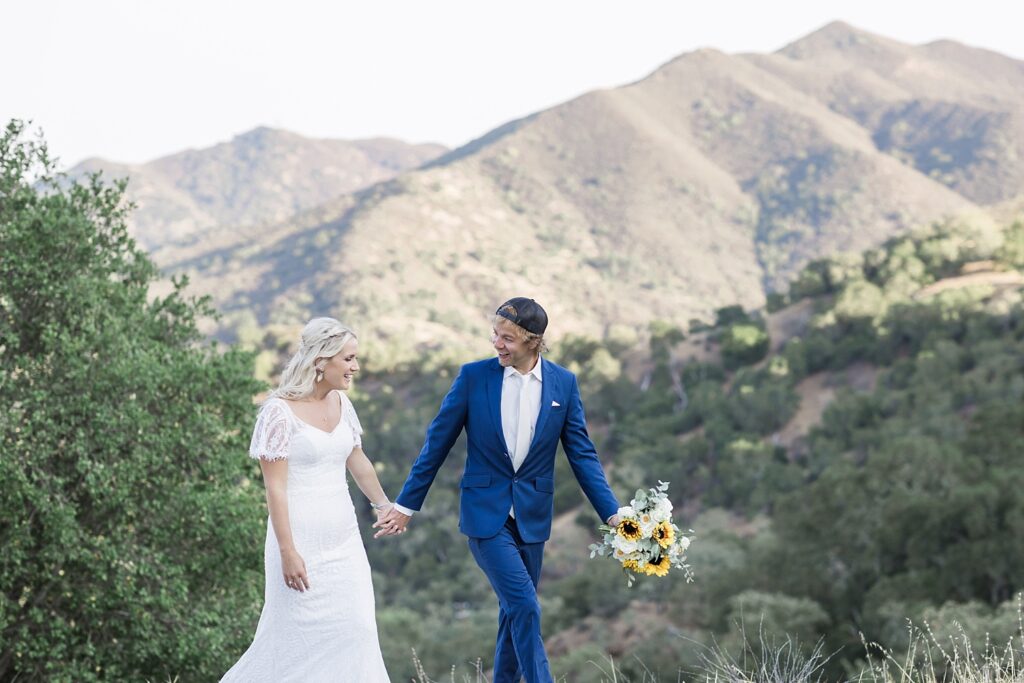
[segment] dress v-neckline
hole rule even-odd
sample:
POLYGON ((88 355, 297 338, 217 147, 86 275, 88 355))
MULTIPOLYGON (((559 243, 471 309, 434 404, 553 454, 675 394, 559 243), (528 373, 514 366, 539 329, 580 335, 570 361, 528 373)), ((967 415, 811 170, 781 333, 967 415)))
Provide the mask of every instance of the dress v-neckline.
POLYGON ((339 394, 339 401, 340 415, 338 421, 333 428, 329 431, 320 428, 315 425, 300 418, 286 399, 280 399, 287 407, 293 418, 302 424, 328 436, 333 435, 341 425, 344 420, 344 404, 339 394))

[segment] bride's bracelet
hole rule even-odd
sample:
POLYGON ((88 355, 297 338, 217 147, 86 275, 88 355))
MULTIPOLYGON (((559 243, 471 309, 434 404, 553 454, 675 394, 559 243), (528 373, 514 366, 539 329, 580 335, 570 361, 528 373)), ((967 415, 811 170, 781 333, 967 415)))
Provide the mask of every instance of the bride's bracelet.
POLYGON ((387 501, 383 503, 378 503, 370 502, 371 507, 375 510, 382 510, 388 508, 393 504, 389 501, 387 501))

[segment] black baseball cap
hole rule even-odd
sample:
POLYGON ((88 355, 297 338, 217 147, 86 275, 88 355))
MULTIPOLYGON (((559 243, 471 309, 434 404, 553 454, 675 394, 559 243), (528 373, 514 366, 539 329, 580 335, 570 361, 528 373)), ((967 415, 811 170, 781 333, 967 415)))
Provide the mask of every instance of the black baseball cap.
POLYGON ((521 327, 531 333, 539 335, 543 335, 548 323, 548 318, 546 312, 535 300, 524 297, 515 297, 500 305, 495 313, 521 327))

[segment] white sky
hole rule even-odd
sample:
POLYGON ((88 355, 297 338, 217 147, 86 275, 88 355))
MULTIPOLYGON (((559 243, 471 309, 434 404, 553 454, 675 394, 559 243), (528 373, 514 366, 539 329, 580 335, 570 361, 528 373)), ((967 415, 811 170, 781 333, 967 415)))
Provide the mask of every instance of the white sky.
POLYGON ((639 79, 677 55, 704 46, 731 52, 771 52, 835 19, 914 45, 945 37, 1024 60, 1024 36, 1016 0, 704 0, 516 0, 510 3, 487 0, 279 0, 23 0, 5 4, 0 29, 0 124, 14 117, 30 119, 43 130, 53 152, 69 165, 91 155, 124 162, 140 162, 191 147, 206 147, 262 124, 317 137, 355 138, 387 135, 414 142, 436 141, 455 147, 507 121, 569 99, 594 88, 612 87, 639 79))

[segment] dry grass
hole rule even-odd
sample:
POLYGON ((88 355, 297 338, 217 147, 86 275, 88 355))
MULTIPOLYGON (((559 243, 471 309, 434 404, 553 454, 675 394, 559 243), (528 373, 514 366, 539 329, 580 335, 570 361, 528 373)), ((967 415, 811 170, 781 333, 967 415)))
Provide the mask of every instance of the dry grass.
POLYGON ((958 627, 959 633, 943 643, 926 622, 922 628, 909 623, 911 644, 907 653, 898 659, 893 652, 876 643, 864 643, 869 655, 869 668, 857 679, 858 683, 954 683, 1018 683, 1024 680, 1024 623, 1022 620, 1021 596, 1018 596, 1018 634, 1004 645, 991 643, 987 639, 979 651, 977 644, 973 644, 963 629, 958 627))
MULTIPOLYGON (((1006 644, 973 643, 962 628, 946 642, 935 634, 926 622, 922 627, 909 623, 910 647, 906 654, 898 654, 876 643, 863 641, 868 657, 860 672, 845 679, 842 683, 1024 683, 1024 597, 1018 597, 1018 634, 1006 644)), ((698 670, 676 676, 674 683, 828 683, 826 668, 835 653, 826 653, 820 640, 809 653, 788 635, 779 641, 770 637, 761 630, 754 641, 744 631, 742 652, 731 653, 717 643, 710 646, 694 643, 700 650, 698 670)), ((612 657, 602 662, 590 662, 595 683, 669 683, 668 679, 658 677, 640 663, 642 671, 638 677, 625 675, 612 657)), ((474 671, 458 674, 454 666, 445 681, 435 681, 427 676, 414 652, 413 657, 419 683, 489 683, 481 662, 477 660, 474 671)))
MULTIPOLYGON (((946 642, 937 637, 928 624, 920 626, 909 623, 910 646, 905 654, 899 655, 877 643, 864 641, 868 659, 862 671, 848 679, 846 683, 1021 683, 1024 678, 1024 606, 1018 596, 1018 634, 1006 644, 996 644, 987 640, 982 644, 972 643, 963 628, 957 625, 958 633, 946 642)), ((803 655, 797 643, 787 637, 781 644, 768 643, 763 633, 759 637, 759 647, 753 647, 744 634, 744 650, 738 660, 716 645, 706 650, 701 657, 703 670, 693 679, 711 683, 819 683, 827 680, 824 669, 831 656, 824 653, 820 641, 809 655, 803 655)))
POLYGON ((824 653, 822 640, 818 642, 809 654, 805 655, 798 641, 786 636, 781 642, 767 636, 763 630, 759 631, 756 646, 747 636, 741 626, 743 641, 742 652, 737 656, 727 651, 716 643, 712 646, 704 648, 700 655, 701 669, 691 680, 709 683, 817 683, 826 681, 824 668, 832 656, 824 653))
MULTIPOLYGON (((482 660, 478 658, 475 662, 473 671, 459 675, 457 672, 457 667, 453 665, 449 674, 448 683, 490 683, 483 670, 482 660)), ((414 648, 412 654, 414 669, 416 674, 415 683, 445 683, 429 678, 414 648)))

